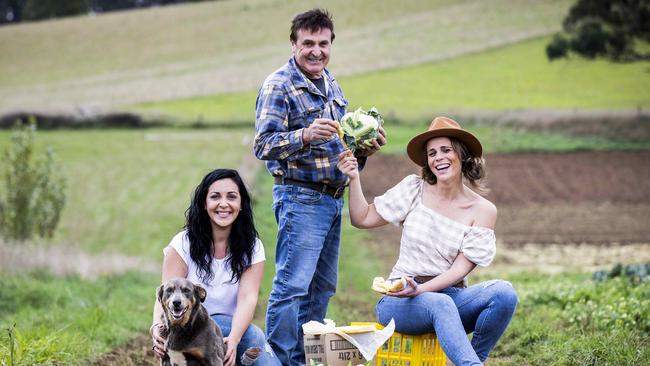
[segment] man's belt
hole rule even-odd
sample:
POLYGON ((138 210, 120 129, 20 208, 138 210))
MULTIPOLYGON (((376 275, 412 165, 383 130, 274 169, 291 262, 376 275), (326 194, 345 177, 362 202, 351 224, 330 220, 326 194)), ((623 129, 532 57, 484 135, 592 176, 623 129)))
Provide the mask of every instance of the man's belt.
MULTIPOLYGON (((421 284, 427 282, 436 277, 437 276, 415 276, 413 278, 416 283, 421 284)), ((464 281, 462 280, 457 283, 452 285, 451 287, 464 288, 465 288, 464 281)))
POLYGON ((343 196, 345 190, 345 186, 336 187, 332 186, 322 183, 310 182, 286 178, 279 176, 275 176, 275 184, 282 185, 293 185, 311 189, 317 191, 327 194, 337 199, 343 196))

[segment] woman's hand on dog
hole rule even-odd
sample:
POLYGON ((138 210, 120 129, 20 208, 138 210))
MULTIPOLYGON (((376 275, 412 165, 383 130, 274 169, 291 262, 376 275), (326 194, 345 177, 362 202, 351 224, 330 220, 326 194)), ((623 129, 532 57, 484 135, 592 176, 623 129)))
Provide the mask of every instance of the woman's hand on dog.
POLYGON ((151 327, 151 333, 153 345, 152 348, 153 353, 159 358, 161 358, 165 355, 167 351, 165 347, 166 338, 161 335, 162 326, 161 324, 157 324, 151 327))
POLYGON ((224 337, 224 342, 226 346, 226 349, 224 361, 224 366, 236 366, 237 347, 239 342, 234 340, 229 337, 224 337))

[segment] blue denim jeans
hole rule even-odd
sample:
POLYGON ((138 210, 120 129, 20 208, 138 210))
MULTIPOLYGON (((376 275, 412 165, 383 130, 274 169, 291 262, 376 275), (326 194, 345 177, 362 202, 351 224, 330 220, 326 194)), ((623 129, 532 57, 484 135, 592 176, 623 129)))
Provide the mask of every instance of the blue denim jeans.
POLYGON ((492 280, 466 288, 451 287, 438 292, 428 292, 412 298, 402 298, 387 296, 382 297, 377 304, 376 309, 378 321, 385 325, 394 317, 397 332, 408 334, 419 334, 435 332, 442 348, 450 360, 457 366, 474 365, 482 365, 510 322, 518 302, 517 294, 509 282, 500 280, 492 280), (467 334, 474 333, 470 344, 467 334))
POLYGON ((276 273, 269 298, 266 319, 266 334, 270 344, 283 366, 305 365, 302 324, 312 320, 323 322, 330 298, 335 294, 337 283, 339 247, 343 198, 336 199, 326 194, 311 189, 290 185, 273 185, 274 210, 278 228, 275 264, 276 273))
MULTIPOLYGON (((237 365, 241 365, 241 357, 248 348, 257 347, 261 349, 262 351, 259 356, 253 364, 261 366, 268 365, 282 365, 278 359, 274 354, 270 346, 266 341, 265 335, 262 330, 253 324, 251 324, 245 332, 240 341, 237 348, 236 363, 237 365)), ((225 337, 229 335, 231 330, 232 318, 231 316, 219 314, 214 314, 210 317, 217 323, 225 337)))

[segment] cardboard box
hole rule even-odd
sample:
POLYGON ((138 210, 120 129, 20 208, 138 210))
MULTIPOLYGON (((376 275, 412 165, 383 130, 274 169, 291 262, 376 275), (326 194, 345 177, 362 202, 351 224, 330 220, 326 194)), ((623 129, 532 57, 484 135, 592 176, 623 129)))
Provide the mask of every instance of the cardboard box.
POLYGON ((355 366, 367 362, 356 347, 348 341, 336 334, 330 333, 325 334, 305 335, 303 340, 306 358, 306 364, 309 365, 310 359, 320 363, 331 366, 346 366, 350 363, 355 366))

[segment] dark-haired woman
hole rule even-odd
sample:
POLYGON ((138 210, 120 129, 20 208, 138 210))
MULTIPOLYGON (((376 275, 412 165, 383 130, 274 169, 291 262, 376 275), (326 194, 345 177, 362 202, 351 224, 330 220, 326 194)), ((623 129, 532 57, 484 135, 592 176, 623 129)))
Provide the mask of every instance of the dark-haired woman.
POLYGON ((361 186, 356 160, 352 155, 341 154, 338 166, 350 179, 349 207, 352 224, 360 228, 370 228, 392 223, 402 227, 399 257, 390 275, 389 279, 405 277, 408 285, 400 292, 388 293, 379 300, 376 310, 379 323, 386 324, 393 318, 398 332, 413 334, 435 332, 445 353, 455 365, 481 365, 505 330, 513 314, 518 301, 516 293, 510 283, 498 279, 467 287, 466 277, 477 265, 487 266, 495 256, 495 236, 493 231, 498 212, 493 204, 463 183, 467 182, 479 192, 485 191, 481 180, 485 173, 483 164, 481 143, 472 134, 462 129, 456 121, 446 117, 436 117, 427 131, 414 137, 408 144, 407 151, 411 160, 423 168, 421 176, 410 175, 370 204, 366 202, 361 186), (466 334, 471 332, 473 336, 470 343, 466 334))
MULTIPOLYGON (((212 318, 222 330, 226 345, 225 366, 240 365, 245 350, 251 347, 259 347, 262 351, 253 365, 272 365, 279 364, 266 340, 263 332, 252 323, 263 273, 265 257, 264 249, 254 225, 251 198, 239 174, 232 169, 217 169, 207 174, 196 188, 191 204, 186 213, 186 223, 183 231, 177 234, 165 248, 162 275, 163 282, 175 277, 183 277, 204 287, 208 295, 203 304, 212 318)), ((160 358, 166 353, 165 340, 161 335, 160 317, 162 313, 162 307, 157 300, 154 309, 154 323, 151 328, 154 353, 160 358)))

